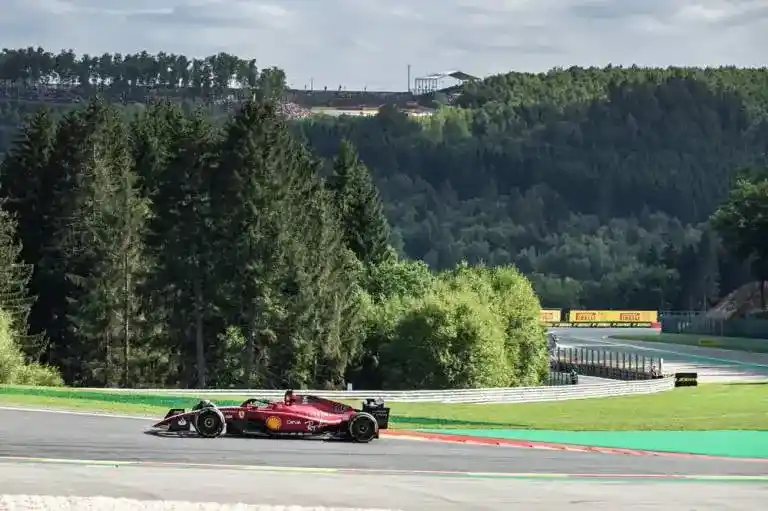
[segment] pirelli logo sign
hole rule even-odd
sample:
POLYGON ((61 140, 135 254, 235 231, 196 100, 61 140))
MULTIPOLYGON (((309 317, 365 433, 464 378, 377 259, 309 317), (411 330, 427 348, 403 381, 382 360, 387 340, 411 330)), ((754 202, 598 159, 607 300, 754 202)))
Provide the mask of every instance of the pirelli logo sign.
POLYGON ((574 323, 656 323, 658 320, 658 311, 616 310, 571 310, 568 317, 568 321, 574 323))
POLYGON ((599 321, 599 315, 596 311, 580 312, 576 311, 572 320, 572 321, 577 322, 595 322, 599 321))

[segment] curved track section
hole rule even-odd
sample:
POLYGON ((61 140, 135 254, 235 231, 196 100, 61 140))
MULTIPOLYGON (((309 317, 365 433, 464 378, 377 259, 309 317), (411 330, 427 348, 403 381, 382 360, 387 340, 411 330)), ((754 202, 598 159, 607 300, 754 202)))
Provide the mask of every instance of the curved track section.
POLYGON ((580 347, 611 351, 629 352, 644 356, 660 357, 664 359, 665 372, 697 372, 701 382, 731 382, 768 381, 768 354, 759 354, 712 348, 664 343, 614 339, 610 337, 625 335, 657 335, 658 331, 647 329, 575 329, 553 329, 562 339, 560 344, 564 347, 580 347))

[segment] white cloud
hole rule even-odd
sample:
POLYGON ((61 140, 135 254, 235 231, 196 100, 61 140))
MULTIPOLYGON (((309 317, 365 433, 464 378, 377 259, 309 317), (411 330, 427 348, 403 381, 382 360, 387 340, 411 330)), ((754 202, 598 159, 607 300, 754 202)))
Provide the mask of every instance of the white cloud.
POLYGON ((416 76, 457 68, 480 76, 512 70, 538 71, 574 65, 726 65, 753 66, 766 64, 763 55, 768 43, 768 4, 763 0, 424 0, 138 0, 4 0, 0 16, 0 44, 6 47, 42 46, 48 49, 72 48, 79 53, 100 54, 104 52, 164 51, 199 56, 225 51, 247 58, 256 58, 260 67, 275 65, 284 69, 293 85, 301 88, 313 78, 316 86, 380 89, 404 89, 408 63, 416 76))

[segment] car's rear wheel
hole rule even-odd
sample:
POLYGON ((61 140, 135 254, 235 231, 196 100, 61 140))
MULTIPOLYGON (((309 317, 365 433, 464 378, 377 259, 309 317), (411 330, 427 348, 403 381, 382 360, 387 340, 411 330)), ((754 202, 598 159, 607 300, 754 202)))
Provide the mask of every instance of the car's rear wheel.
POLYGON ((197 415, 195 422, 195 428, 200 436, 208 438, 213 438, 218 436, 223 432, 225 424, 222 416, 216 409, 205 409, 197 415))
POLYGON ((367 443, 377 437, 378 433, 378 424, 375 418, 371 415, 367 413, 357 413, 349 420, 349 434, 353 441, 361 443, 367 443))

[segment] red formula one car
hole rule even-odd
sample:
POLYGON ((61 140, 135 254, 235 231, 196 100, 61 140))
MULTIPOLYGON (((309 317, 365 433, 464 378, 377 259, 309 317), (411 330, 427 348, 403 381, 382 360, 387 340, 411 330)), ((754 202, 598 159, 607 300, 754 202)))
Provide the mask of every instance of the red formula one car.
POLYGON ((323 437, 365 443, 379 437, 380 430, 387 429, 390 409, 384 406, 383 400, 366 399, 359 410, 348 405, 312 395, 297 395, 290 390, 285 393, 283 401, 271 401, 259 399, 249 399, 238 406, 217 406, 208 400, 202 400, 191 410, 171 409, 162 421, 154 424, 153 428, 170 432, 188 432, 193 428, 200 437, 213 438, 224 435, 280 437, 285 436, 323 437))

